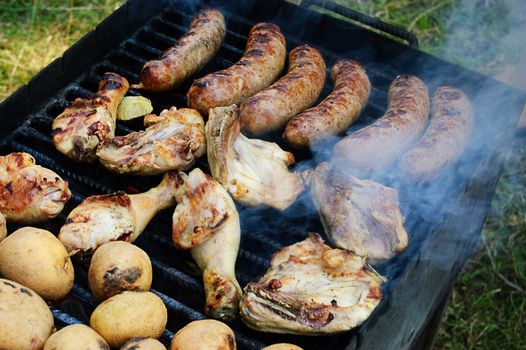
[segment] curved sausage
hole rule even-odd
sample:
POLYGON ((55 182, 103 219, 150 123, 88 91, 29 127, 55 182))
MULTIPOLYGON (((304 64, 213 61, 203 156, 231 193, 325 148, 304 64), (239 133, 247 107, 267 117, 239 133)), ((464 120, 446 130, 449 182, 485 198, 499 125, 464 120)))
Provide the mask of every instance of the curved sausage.
POLYGON ((350 60, 340 60, 334 65, 331 71, 331 79, 334 84, 334 89, 321 103, 314 107, 309 109, 293 118, 288 124, 286 128, 283 136, 293 147, 301 149, 306 148, 310 145, 330 135, 336 135, 345 131, 359 116, 361 112, 366 105, 370 92, 370 82, 366 73, 362 66, 357 61, 350 60))
POLYGON ((390 85, 388 94, 389 102, 387 112, 375 122, 347 136, 337 143, 334 148, 334 160, 338 167, 347 172, 351 169, 358 175, 367 175, 383 171, 397 160, 400 155, 412 145, 421 134, 427 122, 429 113, 429 96, 427 87, 420 79, 414 76, 398 76, 390 85))
POLYGON ((284 66, 286 54, 285 39, 277 25, 269 23, 258 23, 251 29, 243 57, 229 68, 209 74, 194 81, 187 94, 187 98, 189 107, 196 109, 203 115, 207 115, 210 108, 240 103, 257 92, 271 84, 278 77, 284 66))
POLYGON ((160 59, 147 62, 142 69, 140 77, 140 84, 132 87, 141 88, 152 91, 164 91, 169 90, 179 85, 203 67, 218 51, 225 37, 225 21, 223 15, 218 11, 214 9, 205 9, 197 14, 197 15, 192 21, 189 31, 182 37, 169 49, 164 53, 160 59))
POLYGON ((301 45, 292 50, 289 54, 289 68, 287 74, 281 78, 269 87, 259 92, 245 101, 240 107, 240 115, 242 129, 252 134, 259 135, 271 132, 281 128, 293 117, 314 104, 324 86, 326 73, 326 65, 320 52, 314 48, 307 45, 301 45))
POLYGON ((454 162, 463 151, 473 127, 474 121, 473 108, 468 98, 461 89, 449 86, 442 86, 437 89, 432 99, 432 116, 430 122, 421 139, 404 154, 400 166, 404 175, 412 180, 420 182, 429 180, 436 176, 445 168, 454 162))

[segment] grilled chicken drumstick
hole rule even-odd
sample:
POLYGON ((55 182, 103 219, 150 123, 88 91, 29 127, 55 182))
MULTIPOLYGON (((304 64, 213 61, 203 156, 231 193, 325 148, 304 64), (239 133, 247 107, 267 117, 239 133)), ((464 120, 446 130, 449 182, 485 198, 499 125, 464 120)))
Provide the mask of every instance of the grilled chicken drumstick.
POLYGON ((113 138, 115 132, 117 108, 119 104, 125 95, 129 87, 127 80, 115 73, 105 73, 99 84, 99 90, 93 97, 86 99, 78 98, 70 105, 53 121, 52 128, 52 138, 57 150, 76 161, 94 161, 96 149, 100 142, 108 138, 113 138))
POLYGON ((245 287, 243 297, 240 303, 240 313, 243 321, 251 328, 264 332, 285 333, 304 335, 320 335, 346 331, 361 324, 371 314, 382 298, 381 285, 383 278, 365 264, 364 259, 345 250, 333 249, 326 245, 318 234, 311 233, 305 240, 282 249, 272 256, 269 270, 259 281, 250 283, 245 287))
POLYGON ((102 165, 111 171, 122 174, 126 173, 142 175, 150 175, 162 173, 171 170, 185 170, 192 166, 197 158, 203 155, 206 151, 204 127, 204 122, 201 116, 196 110, 184 108, 178 110, 174 106, 169 110, 165 110, 156 118, 149 116, 146 121, 155 121, 143 131, 133 132, 125 136, 115 137, 102 143, 96 153, 102 165))
POLYGON ((9 221, 26 224, 34 223, 44 221, 57 216, 62 210, 65 203, 70 199, 71 195, 67 182, 62 179, 53 171, 35 164, 35 160, 30 154, 21 152, 16 152, 5 156, 0 156, 0 213, 9 221))
POLYGON ((165 174, 161 183, 147 192, 129 195, 124 193, 91 196, 86 199, 70 213, 58 236, 70 254, 93 251, 99 246, 110 241, 121 240, 132 242, 140 235, 150 221, 159 211, 175 205, 176 193, 181 190, 183 182, 183 174, 177 171, 173 171, 165 174))
POLYGON ((286 209, 304 189, 300 174, 289 172, 288 166, 294 163, 294 158, 291 153, 283 151, 277 144, 261 140, 248 138, 241 133, 238 107, 233 105, 228 107, 218 107, 210 110, 209 120, 205 128, 207 140, 207 155, 212 175, 227 189, 234 199, 243 204, 251 206, 267 205, 280 210, 286 209))
POLYGON ((337 247, 353 251, 355 254, 377 260, 382 259, 387 259, 406 248, 408 243, 408 236, 403 224, 403 218, 398 206, 399 205, 398 194, 396 190, 370 180, 363 180, 339 172, 324 161, 313 171, 311 179, 311 195, 318 210, 326 233, 337 247))
POLYGON ((191 254, 203 272, 203 279, 206 297, 206 307, 205 311, 208 316, 226 321, 234 319, 237 314, 238 306, 241 295, 241 289, 235 277, 235 266, 240 240, 240 225, 238 213, 234 203, 224 188, 210 176, 203 173, 201 169, 197 168, 190 172, 185 181, 184 191, 179 192, 177 200, 178 204, 173 215, 173 222, 172 237, 175 246, 180 249, 190 249, 191 254))

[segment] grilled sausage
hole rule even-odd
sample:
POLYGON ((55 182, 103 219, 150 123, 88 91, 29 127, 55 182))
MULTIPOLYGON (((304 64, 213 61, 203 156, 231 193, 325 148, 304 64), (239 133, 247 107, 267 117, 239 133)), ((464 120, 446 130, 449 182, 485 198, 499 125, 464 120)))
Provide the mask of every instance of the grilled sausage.
POLYGON ((187 97, 189 107, 196 109, 203 115, 207 115, 209 108, 241 103, 247 98, 269 85, 278 77, 284 66, 286 54, 285 39, 277 25, 269 23, 258 23, 251 29, 243 57, 231 67, 220 71, 209 74, 202 78, 195 80, 188 92, 187 97))
POLYGON ((449 86, 442 86, 437 89, 432 100, 432 117, 428 126, 419 142, 410 148, 403 156, 400 166, 403 174, 410 179, 420 182, 429 180, 436 176, 446 167, 454 162, 463 151, 473 127, 474 120, 473 109, 468 98, 461 89, 449 86))
POLYGON ((412 145, 421 134, 428 119, 429 111, 429 98, 427 86, 415 76, 399 76, 391 84, 389 88, 389 103, 387 112, 383 116, 373 123, 347 136, 336 144, 334 148, 334 162, 344 171, 352 170, 355 175, 368 175, 372 173, 379 173, 394 163, 400 155, 412 145))
POLYGON ((259 92, 245 101, 240 107, 241 126, 244 130, 257 135, 268 133, 281 128, 293 117, 314 104, 324 86, 326 73, 326 65, 320 52, 314 48, 307 45, 301 45, 292 50, 289 54, 289 68, 287 74, 269 87, 259 92))
POLYGON ((331 71, 331 79, 334 84, 334 89, 321 103, 314 107, 309 109, 293 118, 288 124, 284 133, 284 137, 290 144, 296 148, 306 148, 310 145, 330 135, 335 135, 343 132, 359 117, 360 113, 366 105, 370 92, 370 82, 366 73, 362 66, 357 62, 353 60, 340 60, 333 67, 331 71))
POLYGON ((140 84, 131 86, 135 88, 142 88, 152 91, 164 91, 169 90, 179 85, 203 67, 218 51, 225 37, 225 23, 223 15, 218 11, 214 9, 205 9, 199 13, 192 21, 189 31, 164 53, 160 59, 147 62, 142 69, 140 77, 140 84))

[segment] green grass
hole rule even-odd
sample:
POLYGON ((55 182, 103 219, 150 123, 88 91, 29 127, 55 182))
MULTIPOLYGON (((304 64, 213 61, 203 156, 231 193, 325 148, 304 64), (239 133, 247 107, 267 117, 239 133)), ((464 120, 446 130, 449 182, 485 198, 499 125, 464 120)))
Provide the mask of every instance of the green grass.
MULTIPOLYGON (((468 264, 457 282, 436 342, 436 349, 526 349, 526 293, 526 151, 525 142, 517 141, 514 148, 516 152, 508 161, 483 233, 484 241, 479 252, 468 264)), ((350 1, 338 0, 342 4, 410 30, 416 34, 423 50, 487 74, 495 75, 516 62, 520 46, 510 28, 521 23, 522 11, 514 10, 522 0, 509 0, 510 6, 499 0, 466 0, 462 2, 451 0, 358 0, 350 1)), ((0 101, 23 84, 121 4, 123 0, 68 1, 44 0, 0 0, 0 101)))

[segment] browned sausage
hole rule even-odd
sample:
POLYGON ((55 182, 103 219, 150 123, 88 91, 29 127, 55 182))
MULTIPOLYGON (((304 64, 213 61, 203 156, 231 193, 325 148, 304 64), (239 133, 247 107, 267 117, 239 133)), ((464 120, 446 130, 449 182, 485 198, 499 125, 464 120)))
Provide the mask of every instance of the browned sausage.
POLYGON ((240 103, 257 92, 271 84, 278 77, 284 66, 286 54, 285 39, 277 25, 269 23, 258 23, 251 29, 243 57, 231 67, 220 71, 209 74, 202 78, 195 80, 188 92, 187 97, 189 107, 196 109, 202 114, 207 115, 210 108, 240 103))
POLYGON ((442 86, 437 89, 432 100, 432 118, 421 139, 404 154, 400 166, 404 176, 416 181, 427 181, 438 175, 443 169, 454 162, 463 151, 473 127, 474 120, 473 109, 469 100, 462 90, 451 86, 442 86))
POLYGON ((296 148, 306 148, 310 145, 330 135, 335 135, 343 132, 359 117, 360 113, 366 105, 370 92, 370 82, 366 73, 362 66, 357 62, 353 60, 340 60, 333 67, 331 71, 331 79, 334 84, 334 89, 321 103, 314 107, 309 109, 293 118, 288 124, 284 133, 284 137, 290 144, 296 148))
POLYGON ((289 68, 287 74, 269 87, 259 92, 245 101, 240 107, 241 126, 244 130, 257 135, 268 133, 281 128, 293 117, 312 105, 318 97, 325 83, 326 67, 324 60, 320 52, 314 48, 307 45, 301 45, 292 50, 289 54, 289 68))
POLYGON ((169 90, 179 85, 203 67, 218 51, 225 37, 225 23, 223 15, 218 11, 214 9, 205 9, 199 13, 192 21, 189 31, 182 37, 169 49, 164 53, 160 59, 147 62, 142 69, 140 77, 140 85, 131 86, 137 88, 142 88, 152 91, 164 91, 169 90))
POLYGON ((414 76, 399 76, 391 84, 389 88, 389 102, 388 109, 384 116, 373 123, 347 136, 336 144, 334 148, 334 162, 343 170, 351 170, 358 175, 366 175, 383 171, 397 160, 400 155, 412 145, 421 134, 427 122, 429 113, 429 96, 427 87, 421 80, 414 76))

